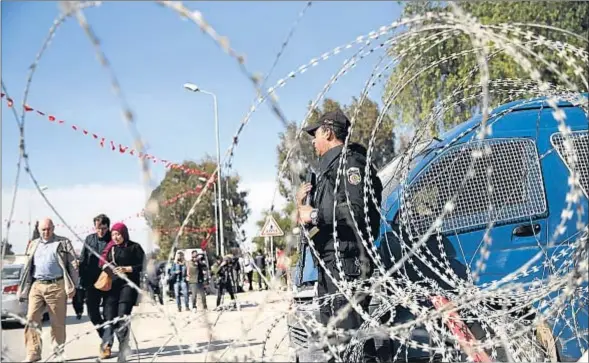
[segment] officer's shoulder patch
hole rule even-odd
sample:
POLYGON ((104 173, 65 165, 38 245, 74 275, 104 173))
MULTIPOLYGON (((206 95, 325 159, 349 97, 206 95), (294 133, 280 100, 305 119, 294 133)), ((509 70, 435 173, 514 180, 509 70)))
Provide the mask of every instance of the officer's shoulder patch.
POLYGON ((360 173, 360 169, 357 167, 349 167, 346 172, 348 181, 348 182, 353 185, 359 185, 362 180, 361 174, 360 173))

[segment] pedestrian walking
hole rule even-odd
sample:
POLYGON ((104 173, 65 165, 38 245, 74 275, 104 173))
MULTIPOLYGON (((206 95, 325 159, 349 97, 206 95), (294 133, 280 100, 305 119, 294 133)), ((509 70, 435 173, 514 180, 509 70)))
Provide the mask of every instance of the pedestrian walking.
POLYGON ((29 245, 25 253, 27 259, 18 290, 18 297, 20 301, 28 300, 27 322, 24 329, 25 341, 28 363, 41 360, 42 344, 39 331, 43 313, 46 308, 50 317, 52 341, 57 344, 56 353, 61 355, 66 338, 67 299, 73 298, 76 291, 76 283, 79 279, 77 258, 72 245, 68 239, 54 234, 54 223, 49 217, 39 223, 40 238, 34 239, 29 245))
POLYGON ((125 224, 117 223, 112 226, 111 231, 112 240, 107 245, 101 255, 99 266, 112 275, 112 286, 106 293, 104 301, 104 316, 108 324, 104 328, 101 359, 109 359, 112 353, 111 349, 115 333, 119 344, 118 362, 125 362, 130 350, 129 342, 130 316, 133 308, 137 302, 139 291, 118 275, 124 276, 138 287, 139 286, 145 258, 145 254, 140 244, 130 240, 128 230, 125 224), (116 322, 112 321, 116 318, 120 319, 116 322))
POLYGON ((99 263, 99 255, 103 252, 108 244, 111 240, 110 225, 110 218, 104 214, 98 214, 92 221, 95 232, 86 236, 83 247, 80 254, 80 287, 84 289, 88 317, 96 329, 100 339, 100 347, 99 356, 103 355, 102 347, 107 346, 112 346, 113 341, 103 341, 104 331, 103 325, 105 321, 104 313, 101 309, 106 296, 106 292, 96 289, 94 285, 98 278, 102 270, 99 263))

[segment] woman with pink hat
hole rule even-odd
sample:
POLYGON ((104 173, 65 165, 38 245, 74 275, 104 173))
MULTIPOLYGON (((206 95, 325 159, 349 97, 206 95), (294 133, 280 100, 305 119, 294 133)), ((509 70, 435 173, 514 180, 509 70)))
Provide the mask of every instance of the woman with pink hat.
MULTIPOLYGON (((106 293, 104 311, 105 320, 110 321, 118 317, 129 316, 137 301, 139 291, 119 275, 127 277, 135 286, 139 287, 141 272, 144 264, 145 254, 140 244, 130 240, 128 230, 124 223, 116 223, 111 228, 111 240, 103 250, 99 264, 104 269, 109 269, 114 272, 112 276, 112 288, 106 293)), ((116 332, 119 348, 118 362, 124 362, 130 350, 129 343, 129 319, 105 326, 101 348, 101 359, 110 358, 114 332, 116 332)))

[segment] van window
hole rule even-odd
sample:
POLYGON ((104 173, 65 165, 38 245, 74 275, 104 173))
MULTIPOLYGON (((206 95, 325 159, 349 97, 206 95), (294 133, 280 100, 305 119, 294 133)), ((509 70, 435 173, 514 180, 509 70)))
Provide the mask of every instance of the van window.
POLYGON ((423 151, 434 143, 434 140, 429 140, 427 141, 418 143, 401 154, 396 155, 392 160, 379 170, 377 174, 382 183, 383 189, 382 193, 383 199, 383 207, 386 202, 386 198, 394 191, 401 182, 401 178, 406 177, 406 172, 412 170, 415 165, 423 158, 423 151))
POLYGON ((442 222, 441 232, 453 231, 485 227, 490 222, 503 223, 544 214, 547 210, 543 181, 537 152, 534 140, 513 138, 476 141, 451 147, 431 162, 415 179, 405 193, 403 207, 413 231, 419 235, 424 234, 442 212, 446 202, 454 198, 454 209, 446 215, 442 222), (469 179, 465 178, 472 162, 474 172, 469 179))
POLYGON ((589 196, 589 136, 588 131, 578 131, 576 132, 572 132, 569 139, 572 143, 572 148, 567 151, 564 145, 565 141, 565 137, 560 133, 551 134, 551 142, 561 158, 570 170, 572 169, 572 164, 573 156, 576 156, 575 168, 579 176, 579 184, 585 195, 589 196))

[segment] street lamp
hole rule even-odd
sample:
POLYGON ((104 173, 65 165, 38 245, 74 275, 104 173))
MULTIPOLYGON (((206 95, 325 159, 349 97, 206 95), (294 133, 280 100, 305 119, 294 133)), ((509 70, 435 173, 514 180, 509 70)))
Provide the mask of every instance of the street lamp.
MULTIPOLYGON (((217 210, 217 202, 215 199, 214 204, 215 223, 216 229, 215 228, 216 246, 216 253, 220 255, 219 236, 219 230, 217 210)), ((215 198, 217 194, 217 192, 216 183, 217 182, 213 183, 214 193, 215 198)), ((200 182, 201 181, 206 183, 207 179, 203 177, 199 177, 200 182)))
POLYGON ((217 160, 217 176, 219 188, 218 189, 218 194, 217 196, 218 200, 219 222, 216 228, 219 230, 220 250, 221 255, 224 255, 224 238, 223 229, 224 231, 222 204, 222 196, 221 173, 220 155, 219 136, 218 110, 217 103, 217 99, 215 94, 211 92, 204 90, 200 89, 197 85, 190 83, 185 83, 184 88, 190 91, 195 92, 200 92, 212 96, 214 104, 215 127, 216 131, 216 138, 217 160))
MULTIPOLYGON (((28 207, 29 221, 28 226, 29 224, 29 236, 32 236, 31 230, 32 226, 31 209, 32 194, 31 194, 28 199, 28 207)), ((39 189, 41 192, 45 191, 49 189, 48 186, 39 186, 39 189)))

